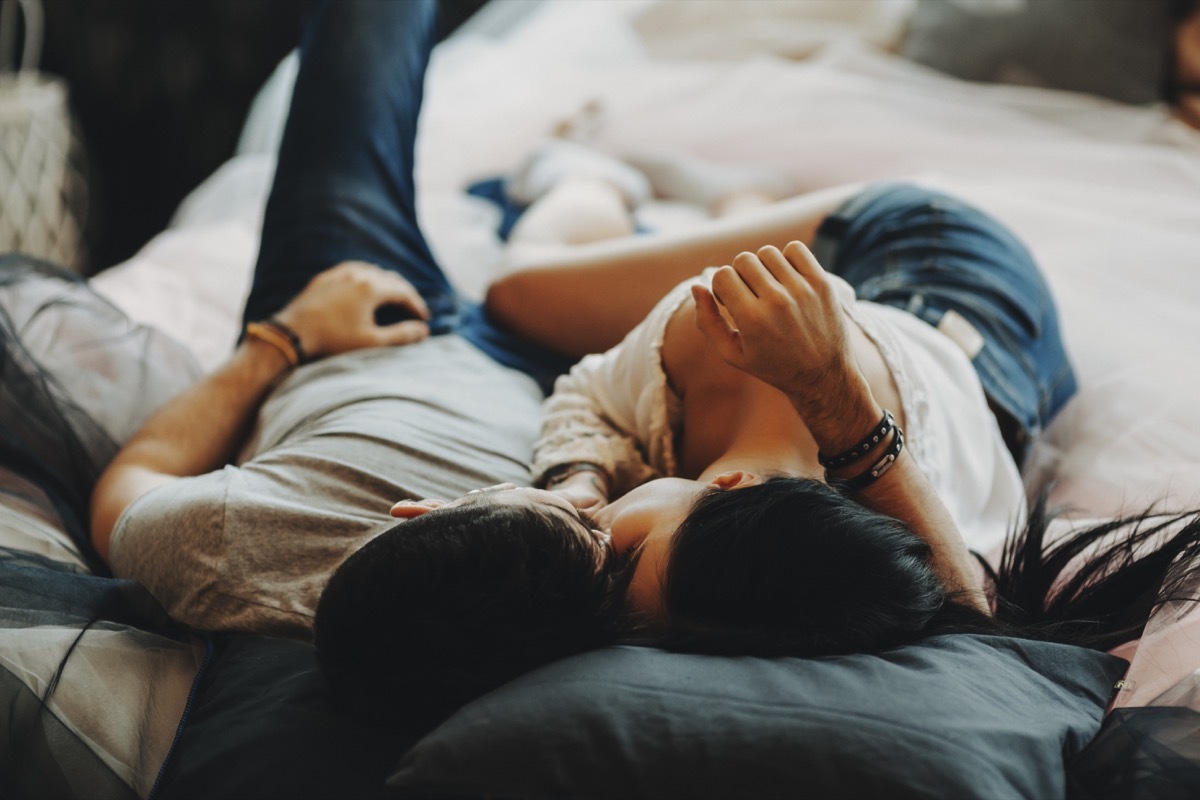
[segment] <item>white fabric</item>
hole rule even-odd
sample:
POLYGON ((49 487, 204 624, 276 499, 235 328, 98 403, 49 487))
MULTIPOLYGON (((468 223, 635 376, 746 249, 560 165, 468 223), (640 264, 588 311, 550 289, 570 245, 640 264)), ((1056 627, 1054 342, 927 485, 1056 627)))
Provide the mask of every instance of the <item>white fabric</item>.
POLYGON ((48 502, 43 491, 29 480, 3 469, 0 473, 0 504, 4 508, 0 523, 0 548, 8 548, 46 558, 82 572, 87 572, 87 565, 78 548, 62 528, 62 521, 47 510, 48 502))
POLYGON ((86 216, 87 186, 81 167, 81 155, 69 103, 66 81, 37 71, 43 44, 44 16, 40 0, 0 0, 0 210, 0 251, 19 251, 77 270, 83 266, 82 231, 86 216), (16 63, 18 8, 22 12, 23 38, 20 63, 16 63))
POLYGON ((0 210, 0 250, 24 252, 79 271, 83 263, 82 230, 86 214, 87 185, 81 170, 81 157, 68 102, 66 82, 58 78, 31 71, 16 74, 0 73, 0 210))

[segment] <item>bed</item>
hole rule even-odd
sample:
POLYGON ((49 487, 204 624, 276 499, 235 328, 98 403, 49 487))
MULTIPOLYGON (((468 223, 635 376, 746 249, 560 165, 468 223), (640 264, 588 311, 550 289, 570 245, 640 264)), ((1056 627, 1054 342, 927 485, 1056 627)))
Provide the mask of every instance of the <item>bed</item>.
MULTIPOLYGON (((798 797, 1194 797, 1200 787, 1200 613, 1172 606, 1157 611, 1143 638, 1111 655, 1000 637, 952 637, 882 655, 815 660, 714 659, 616 647, 548 666, 474 703, 419 741, 362 726, 328 703, 308 644, 240 634, 200 635, 171 625, 138 586, 90 575, 87 560, 29 501, 36 488, 4 472, 0 620, 0 795, 18 797, 798 797)), ((536 145, 566 127, 589 146, 629 160, 675 150, 715 164, 778 174, 795 194, 883 179, 915 181, 959 195, 1003 220, 1031 246, 1056 295, 1082 389, 1039 441, 1025 474, 1031 494, 1047 487, 1072 520, 1108 519, 1152 505, 1164 510, 1200 508, 1200 435, 1192 399, 1200 395, 1200 133, 1155 99, 1162 59, 1147 55, 1164 29, 1100 11, 1074 34, 1090 37, 1078 54, 1053 14, 1036 22, 1074 62, 1101 51, 1110 64, 1068 75, 1052 75, 1033 57, 1007 62, 990 76, 970 72, 989 49, 968 47, 961 4, 893 2, 494 1, 434 53, 419 144, 419 212, 434 250, 462 289, 479 297, 504 262, 497 209, 465 187, 509 172, 536 145)), ((132 322, 161 328, 188 353, 170 380, 183 381, 219 363, 235 341, 295 61, 284 61, 254 103, 236 155, 185 199, 169 227, 132 258, 91 280, 132 322)), ((698 223, 708 210, 687 199, 658 197, 637 210, 644 226, 664 230, 698 223)), ((1018 30, 1012 2, 986 2, 986 31, 1018 30)), ((110 413, 112 438, 125 437, 140 412, 110 413)), ((83 387, 93 404, 103 408, 103 387, 83 387)))

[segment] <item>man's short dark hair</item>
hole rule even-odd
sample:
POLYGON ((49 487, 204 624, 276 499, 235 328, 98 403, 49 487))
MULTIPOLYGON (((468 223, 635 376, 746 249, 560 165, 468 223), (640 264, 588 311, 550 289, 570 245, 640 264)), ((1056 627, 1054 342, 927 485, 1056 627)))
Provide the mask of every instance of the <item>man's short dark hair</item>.
POLYGON ((542 664, 613 642, 618 625, 620 598, 614 583, 614 558, 601 556, 580 525, 544 508, 481 501, 439 510, 400 523, 366 544, 335 571, 319 602, 314 625, 318 661, 333 694, 356 710, 389 727, 422 732, 433 727, 465 703, 542 664))

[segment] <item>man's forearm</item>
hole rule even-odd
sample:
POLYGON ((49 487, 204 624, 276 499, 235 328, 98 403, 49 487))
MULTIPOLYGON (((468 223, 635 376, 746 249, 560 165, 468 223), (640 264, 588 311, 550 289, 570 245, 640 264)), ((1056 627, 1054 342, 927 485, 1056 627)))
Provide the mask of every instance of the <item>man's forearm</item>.
POLYGON ((289 363, 277 349, 262 341, 247 339, 226 364, 174 399, 152 416, 118 453, 97 482, 92 498, 92 538, 101 554, 106 557, 109 538, 117 520, 126 507, 147 491, 174 478, 198 475, 220 468, 233 458, 262 402, 274 384, 289 367, 289 363))
POLYGON ((260 341, 248 339, 222 367, 173 400, 152 416, 130 440, 114 460, 113 464, 136 463, 173 476, 198 475, 220 467, 229 462, 242 442, 250 422, 269 391, 289 365, 277 349, 260 341))
POLYGON ((91 537, 101 557, 107 559, 112 530, 124 510, 147 491, 171 481, 216 470, 233 459, 259 407, 277 380, 306 353, 312 359, 369 347, 396 346, 416 342, 428 336, 428 307, 416 288, 401 275, 364 262, 344 261, 322 272, 267 323, 247 326, 247 339, 224 366, 167 405, 147 421, 118 454, 99 479, 92 494, 91 537), (376 321, 375 312, 384 305, 403 306, 417 318, 381 326, 376 321))
MULTIPOLYGON (((973 560, 949 512, 910 454, 901 450, 895 463, 877 479, 855 493, 855 498, 869 508, 900 520, 928 543, 932 551, 932 565, 949 591, 962 594, 963 601, 986 613, 988 606, 973 560)), ((806 420, 817 444, 825 454, 840 453, 852 446, 879 421, 882 412, 860 379, 845 382, 841 393, 826 392, 805 395, 792 400, 798 411, 806 420), (835 410, 819 398, 840 395, 835 410)), ((857 460, 848 468, 845 477, 863 472, 877 458, 876 454, 857 460)))

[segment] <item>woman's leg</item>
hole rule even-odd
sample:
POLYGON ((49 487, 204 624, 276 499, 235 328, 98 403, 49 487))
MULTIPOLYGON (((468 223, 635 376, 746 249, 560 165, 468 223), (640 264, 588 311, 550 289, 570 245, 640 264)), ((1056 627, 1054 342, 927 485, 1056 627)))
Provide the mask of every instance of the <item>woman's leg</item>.
POLYGON ((1076 390, 1075 378, 1059 328, 1057 312, 1050 290, 1027 248, 997 220, 953 197, 915 186, 884 184, 865 190, 829 216, 819 231, 812 250, 824 266, 850 283, 862 299, 907 310, 956 341, 971 359, 1017 464, 1021 465, 1031 440, 1049 423, 1076 390))
POLYGON ((245 315, 247 320, 267 317, 288 302, 314 275, 339 262, 360 259, 398 272, 410 280, 430 305, 436 333, 439 314, 453 316, 458 298, 437 265, 417 224, 413 172, 415 139, 427 62, 433 44, 436 4, 431 0, 380 2, 373 0, 327 0, 314 4, 301 41, 301 61, 264 222, 261 247, 245 315))
POLYGON ((769 244, 781 246, 792 240, 811 242, 824 217, 856 191, 858 187, 838 187, 792 198, 742 215, 718 219, 700 229, 670 234, 629 237, 562 249, 519 263, 490 286, 485 307, 497 323, 540 345, 572 357, 605 350, 618 343, 672 287, 711 266, 728 264, 739 253, 769 244))

